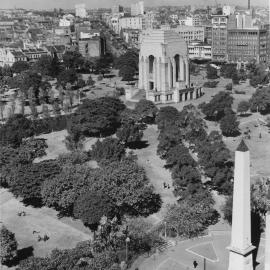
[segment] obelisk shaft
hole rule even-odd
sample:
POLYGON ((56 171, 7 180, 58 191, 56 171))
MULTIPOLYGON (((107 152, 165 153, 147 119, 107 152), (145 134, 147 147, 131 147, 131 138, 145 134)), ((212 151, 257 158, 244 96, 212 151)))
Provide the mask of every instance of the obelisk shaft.
POLYGON ((229 259, 229 270, 253 270, 252 252, 254 248, 251 243, 251 226, 250 191, 250 156, 249 151, 247 147, 243 141, 242 141, 236 151, 235 156, 234 186, 233 195, 233 205, 232 222, 231 243, 229 248, 230 252, 229 259))

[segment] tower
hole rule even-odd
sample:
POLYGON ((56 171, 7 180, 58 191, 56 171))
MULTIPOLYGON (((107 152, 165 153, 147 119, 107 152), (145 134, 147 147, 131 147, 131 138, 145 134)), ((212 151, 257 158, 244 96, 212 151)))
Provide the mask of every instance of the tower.
POLYGON ((250 155, 249 150, 244 141, 242 140, 237 149, 235 155, 234 185, 233 196, 232 230, 231 235, 231 243, 228 248, 230 252, 229 257, 229 270, 253 270, 253 259, 252 253, 255 248, 251 243, 251 221, 250 198, 250 155))

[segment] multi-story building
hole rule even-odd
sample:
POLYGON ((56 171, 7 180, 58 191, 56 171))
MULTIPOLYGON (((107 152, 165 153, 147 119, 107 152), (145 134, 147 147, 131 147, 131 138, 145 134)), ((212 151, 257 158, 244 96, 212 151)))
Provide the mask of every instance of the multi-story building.
POLYGON ((119 18, 119 29, 121 32, 121 29, 134 29, 141 30, 145 29, 145 20, 144 16, 135 16, 133 17, 125 17, 119 18))
POLYGON ((204 39, 206 40, 204 40, 206 43, 211 45, 212 43, 212 27, 213 29, 212 25, 203 25, 204 29, 204 39))
POLYGON ((217 15, 212 15, 212 60, 214 61, 223 62, 227 61, 227 35, 228 29, 235 28, 236 26, 236 20, 235 16, 217 15))
POLYGON ((101 37, 100 31, 92 29, 88 29, 87 27, 79 27, 76 29, 77 35, 77 42, 79 51, 83 57, 89 58, 94 57, 100 57, 104 55, 106 51, 106 43, 105 38, 101 37))
POLYGON ((124 12, 124 10, 123 6, 118 5, 114 5, 112 8, 112 14, 116 14, 124 12))
POLYGON ((195 40, 203 42, 205 41, 205 31, 203 26, 187 26, 181 25, 175 28, 172 28, 172 30, 178 33, 188 44, 191 42, 195 40))
POLYGON ((255 60, 259 63, 265 63, 267 60, 267 53, 268 47, 267 49, 268 41, 267 43, 268 34, 267 29, 253 28, 239 29, 228 29, 228 39, 227 43, 228 49, 228 61, 231 62, 238 63, 239 65, 244 64, 244 65, 251 60, 255 60))
POLYGON ((85 4, 79 4, 75 5, 75 13, 76 17, 86 18, 87 16, 87 14, 85 4))
POLYGON ((0 66, 2 67, 6 65, 11 66, 16 62, 19 61, 27 61, 27 57, 20 49, 6 48, 0 48, 0 66))
POLYGON ((145 14, 144 13, 144 1, 139 1, 139 2, 132 4, 131 5, 131 16, 136 16, 145 14))
POLYGON ((235 6, 233 6, 225 5, 225 7, 224 5, 222 9, 223 15, 225 15, 230 16, 228 15, 233 15, 235 11, 235 6))
POLYGON ((198 59, 211 60, 212 58, 212 49, 211 45, 202 43, 203 42, 191 42, 188 46, 188 50, 189 58, 192 59, 198 59))

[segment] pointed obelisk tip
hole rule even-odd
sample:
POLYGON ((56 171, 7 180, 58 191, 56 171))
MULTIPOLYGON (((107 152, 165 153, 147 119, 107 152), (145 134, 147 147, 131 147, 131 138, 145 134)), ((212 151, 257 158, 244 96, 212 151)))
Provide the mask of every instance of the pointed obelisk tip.
POLYGON ((236 150, 236 151, 245 152, 249 151, 249 150, 246 144, 243 139, 242 139, 236 150))

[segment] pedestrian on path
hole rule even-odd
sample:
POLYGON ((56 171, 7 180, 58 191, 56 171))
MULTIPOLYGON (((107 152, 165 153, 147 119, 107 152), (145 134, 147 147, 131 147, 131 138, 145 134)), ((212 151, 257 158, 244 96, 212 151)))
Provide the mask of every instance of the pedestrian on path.
POLYGON ((198 265, 197 261, 195 260, 194 259, 193 264, 195 270, 198 265))

